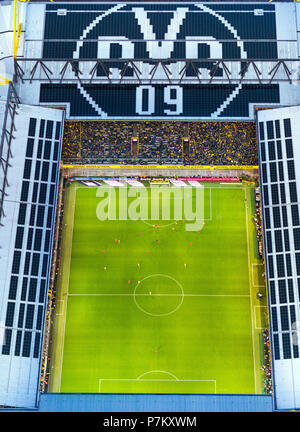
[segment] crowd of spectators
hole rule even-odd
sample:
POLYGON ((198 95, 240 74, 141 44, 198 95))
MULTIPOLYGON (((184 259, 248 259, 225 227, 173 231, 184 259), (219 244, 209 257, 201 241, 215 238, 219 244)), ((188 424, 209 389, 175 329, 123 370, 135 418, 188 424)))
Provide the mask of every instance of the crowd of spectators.
POLYGON ((264 372, 265 377, 264 378, 264 388, 267 394, 272 394, 272 376, 271 365, 270 348, 269 331, 270 330, 267 329, 263 330, 264 350, 264 365, 261 367, 264 372))
POLYGON ((261 259, 262 257, 263 259, 263 248, 262 227, 262 222, 260 196, 260 188, 256 186, 255 193, 255 214, 254 221, 256 228, 256 234, 258 245, 258 253, 261 259))
POLYGON ((254 122, 192 121, 188 122, 178 121, 174 122, 168 121, 65 121, 63 152, 63 162, 73 164, 110 164, 179 165, 257 165, 258 161, 256 145, 256 131, 254 122), (131 153, 131 139, 138 136, 139 150, 137 155, 131 153), (183 138, 188 138, 188 144, 183 150, 183 138))

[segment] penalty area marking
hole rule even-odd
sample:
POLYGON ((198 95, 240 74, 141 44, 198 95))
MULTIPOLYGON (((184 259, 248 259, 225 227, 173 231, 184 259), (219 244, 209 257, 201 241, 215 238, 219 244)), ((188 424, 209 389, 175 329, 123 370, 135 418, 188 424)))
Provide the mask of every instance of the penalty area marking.
MULTIPOLYGON (((188 223, 203 222, 212 221, 212 204, 211 189, 212 189, 211 185, 210 185, 205 188, 209 189, 210 203, 210 213, 209 218, 199 219, 195 219, 191 221, 185 221, 188 223)), ((144 219, 132 220, 132 222, 137 222, 141 221, 142 222, 146 225, 153 227, 153 222, 158 222, 158 223, 166 221, 163 219, 155 220, 150 218, 148 219, 144 219)), ((156 227, 159 229, 164 228, 166 228, 180 222, 180 220, 173 220, 166 224, 161 225, 156 227)), ((113 198, 109 196, 108 205, 108 215, 110 212, 110 201, 115 198, 113 198)), ((142 197, 139 199, 149 201, 149 197, 145 198, 142 197)), ((171 200, 178 199, 182 200, 184 198, 174 197, 171 200)), ((129 221, 132 219, 120 219, 123 220, 129 221)), ((87 186, 81 186, 84 188, 89 189, 87 186)))
POLYGON ((99 379, 99 393, 101 393, 101 386, 102 382, 107 381, 112 381, 133 382, 210 382, 214 384, 214 391, 215 395, 217 393, 216 384, 216 380, 184 379, 180 379, 172 373, 160 370, 152 370, 142 374, 137 378, 133 379, 125 378, 126 379, 120 378, 115 378, 109 379, 107 378, 103 379, 99 379), (160 373, 169 375, 172 378, 163 378, 159 379, 143 378, 145 376, 152 373, 160 373))
POLYGON ((178 381, 179 381, 179 378, 177 377, 173 374, 172 373, 161 370, 151 370, 149 371, 144 373, 140 375, 137 379, 138 380, 139 380, 146 375, 153 373, 161 373, 170 375, 172 378, 178 381))

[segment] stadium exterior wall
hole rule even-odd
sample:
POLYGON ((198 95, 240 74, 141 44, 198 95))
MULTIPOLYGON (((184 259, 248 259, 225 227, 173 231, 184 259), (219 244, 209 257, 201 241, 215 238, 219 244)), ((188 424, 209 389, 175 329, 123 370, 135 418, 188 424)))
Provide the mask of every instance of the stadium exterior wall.
POLYGON ((111 394, 53 393, 41 393, 37 412, 272 412, 272 397, 269 395, 231 395, 183 394, 111 394))

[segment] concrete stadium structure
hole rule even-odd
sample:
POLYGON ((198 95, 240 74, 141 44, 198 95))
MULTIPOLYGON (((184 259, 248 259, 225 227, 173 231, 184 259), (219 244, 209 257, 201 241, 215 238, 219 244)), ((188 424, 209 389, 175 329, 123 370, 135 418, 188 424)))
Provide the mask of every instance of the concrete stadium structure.
POLYGON ((299 236, 295 232, 294 218, 299 205, 299 157, 295 142, 299 138, 298 124, 299 108, 288 108, 300 104, 300 5, 292 2, 209 2, 205 3, 173 2, 136 3, 92 2, 41 2, 19 3, 19 19, 22 25, 17 56, 12 55, 14 16, 13 1, 3 1, 0 6, 0 77, 5 85, 0 85, 0 125, 1 129, 0 158, 0 328, 2 337, 0 355, 0 405, 44 411, 88 410, 95 411, 131 410, 204 411, 269 411, 273 409, 300 409, 300 377, 299 348, 295 340, 295 322, 300 321, 299 304, 299 236), (271 396, 247 395, 91 395, 39 394, 39 387, 53 238, 64 118, 108 120, 128 119, 219 120, 254 120, 256 107, 276 107, 258 113, 260 174, 263 187, 264 231, 267 244, 266 256, 271 317, 273 366, 275 394, 271 396), (287 190, 288 218, 285 227, 295 244, 288 253, 278 250, 273 221, 268 228, 266 214, 273 205, 282 212, 283 201, 273 202, 273 162, 282 162, 286 179, 298 185, 287 190), (276 121, 280 123, 279 132, 295 154, 293 172, 287 150, 273 160, 270 150, 263 156, 262 146, 279 140, 276 121), (290 266, 291 274, 276 274, 282 258, 284 267, 290 266), (290 119, 290 136, 286 133, 285 119, 290 119), (279 289, 279 279, 286 282, 285 289, 279 289), (269 236, 276 251, 269 250, 269 236), (51 108, 64 106, 66 111, 51 108), (273 258, 277 266, 274 274, 273 258))

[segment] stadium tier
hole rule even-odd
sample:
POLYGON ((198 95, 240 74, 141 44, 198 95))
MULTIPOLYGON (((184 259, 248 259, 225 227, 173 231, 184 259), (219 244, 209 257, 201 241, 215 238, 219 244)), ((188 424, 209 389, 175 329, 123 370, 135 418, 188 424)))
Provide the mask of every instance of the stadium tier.
POLYGON ((115 121, 109 122, 85 121, 66 121, 64 131, 64 143, 62 157, 64 164, 118 164, 155 165, 159 164, 168 165, 240 165, 257 166, 258 162, 257 151, 255 122, 180 122, 166 122, 145 121, 135 122, 115 121), (138 149, 133 153, 131 140, 135 135, 138 140, 138 149), (182 145, 185 136, 185 146, 182 145))
POLYGON ((0 5, 0 408, 42 411, 263 411, 300 409, 300 361, 299 354, 300 288, 299 150, 300 80, 300 3, 290 1, 166 2, 31 1, 7 0, 0 5))

